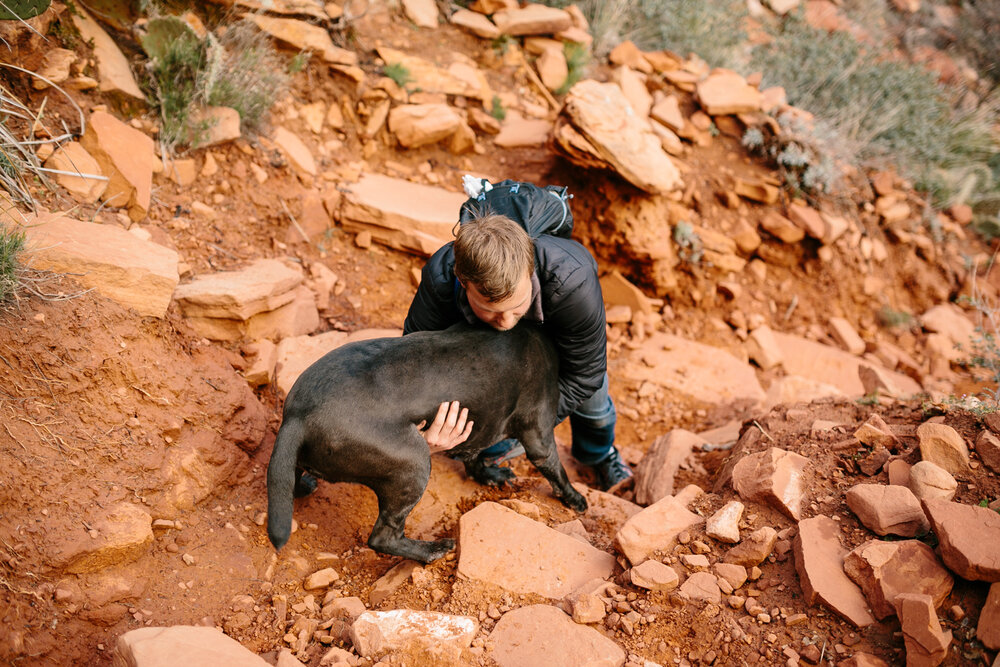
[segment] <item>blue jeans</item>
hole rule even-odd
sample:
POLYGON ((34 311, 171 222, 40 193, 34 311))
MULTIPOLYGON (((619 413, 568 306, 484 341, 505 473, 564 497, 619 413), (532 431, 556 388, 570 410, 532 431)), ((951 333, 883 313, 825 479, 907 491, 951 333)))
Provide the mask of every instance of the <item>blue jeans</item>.
MULTIPOLYGON (((589 398, 579 405, 570 418, 572 437, 572 455, 583 465, 595 465, 609 456, 614 444, 614 433, 616 422, 616 411, 608 389, 608 377, 606 373, 601 387, 589 398)), ((487 457, 500 457, 517 444, 515 439, 510 438, 497 443, 481 452, 487 457)))

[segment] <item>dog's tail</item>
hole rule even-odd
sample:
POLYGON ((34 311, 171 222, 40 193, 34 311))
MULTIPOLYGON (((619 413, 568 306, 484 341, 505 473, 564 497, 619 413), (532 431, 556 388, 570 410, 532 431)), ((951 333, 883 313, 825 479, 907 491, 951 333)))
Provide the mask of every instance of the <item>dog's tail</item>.
POLYGON ((273 546, 279 550, 287 543, 291 532, 297 459, 304 436, 304 424, 299 420, 286 420, 282 424, 278 432, 268 467, 267 476, 268 502, 268 536, 273 546))

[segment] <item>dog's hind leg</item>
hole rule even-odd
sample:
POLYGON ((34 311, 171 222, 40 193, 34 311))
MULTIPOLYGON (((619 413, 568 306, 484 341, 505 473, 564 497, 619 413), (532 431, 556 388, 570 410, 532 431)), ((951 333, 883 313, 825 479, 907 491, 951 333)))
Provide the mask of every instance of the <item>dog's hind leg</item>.
POLYGON ((537 431, 530 431, 520 436, 527 457, 531 462, 551 484, 555 496, 561 500, 565 505, 578 512, 584 512, 588 506, 586 499, 572 487, 565 470, 558 456, 556 442, 551 431, 544 433, 537 431))
POLYGON ((516 477, 515 473, 511 469, 494 464, 485 464, 484 457, 481 452, 476 458, 464 461, 466 474, 478 483, 486 486, 501 487, 516 477))
POLYGON ((395 462, 388 477, 366 482, 375 492, 378 499, 379 513, 368 541, 369 546, 377 552, 404 557, 426 563, 439 559, 454 548, 455 542, 451 539, 424 541, 405 537, 404 532, 406 518, 421 498, 428 482, 430 473, 430 463, 428 455, 424 462, 410 461, 395 462))
POLYGON ((318 481, 316 477, 303 469, 299 468, 297 471, 297 479, 294 488, 294 498, 303 498, 315 492, 318 487, 318 481))

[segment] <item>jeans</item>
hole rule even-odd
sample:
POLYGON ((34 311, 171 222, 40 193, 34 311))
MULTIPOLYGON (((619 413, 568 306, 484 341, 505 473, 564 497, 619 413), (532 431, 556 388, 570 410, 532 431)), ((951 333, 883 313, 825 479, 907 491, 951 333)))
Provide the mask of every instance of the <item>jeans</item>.
MULTIPOLYGON (((616 411, 608 389, 608 377, 606 373, 602 385, 593 395, 578 406, 575 412, 570 415, 572 438, 572 455, 583 465, 594 465, 601 462, 609 456, 614 444, 614 433, 616 422, 616 411)), ((483 454, 488 458, 501 456, 517 444, 517 440, 510 438, 501 441, 484 450, 483 454)))

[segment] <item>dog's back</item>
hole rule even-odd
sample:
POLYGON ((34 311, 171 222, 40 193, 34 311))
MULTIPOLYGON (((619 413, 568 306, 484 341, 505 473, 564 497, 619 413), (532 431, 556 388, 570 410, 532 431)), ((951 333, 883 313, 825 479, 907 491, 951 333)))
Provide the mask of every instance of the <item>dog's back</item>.
POLYGON ((344 481, 366 484, 379 495, 380 509, 387 495, 406 496, 404 518, 422 493, 430 472, 429 450, 415 426, 422 421, 431 422, 441 402, 460 401, 475 423, 471 438, 448 453, 466 462, 467 470, 478 452, 505 437, 530 438, 533 442, 555 426, 558 397, 558 359, 552 344, 537 326, 525 322, 508 332, 460 324, 443 331, 413 333, 401 338, 385 338, 353 343, 330 352, 307 369, 296 382, 286 400, 282 422, 268 469, 269 537, 278 549, 286 542, 290 531, 296 465, 330 482, 344 481))

